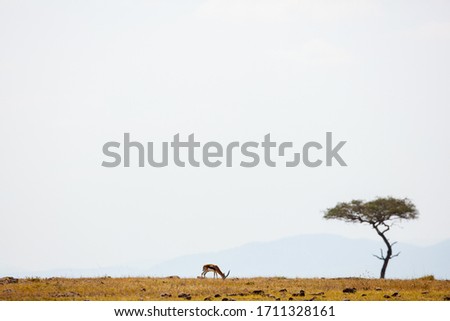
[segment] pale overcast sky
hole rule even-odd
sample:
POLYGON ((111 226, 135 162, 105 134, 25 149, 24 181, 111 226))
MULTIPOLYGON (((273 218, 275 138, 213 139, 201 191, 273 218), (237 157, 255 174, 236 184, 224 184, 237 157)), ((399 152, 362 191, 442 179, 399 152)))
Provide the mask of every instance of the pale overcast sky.
POLYGON ((323 233, 378 239, 369 227, 322 220, 323 211, 339 202, 381 196, 408 197, 419 207, 420 219, 392 230, 391 240, 428 245, 450 238, 450 214, 448 208, 450 185, 450 1, 259 1, 239 0, 155 1, 0 1, 0 132, 2 139, 0 163, 0 264, 3 268, 40 270, 62 268, 96 268, 104 266, 133 264, 145 260, 156 261, 187 254, 224 249, 255 241, 266 241, 299 234, 323 233), (313 140, 324 143, 326 132, 333 132, 334 139, 348 141, 340 153, 349 166, 284 168, 187 167, 102 168, 104 142, 121 141, 126 131, 137 141, 170 141, 177 132, 184 138, 194 132, 199 142, 261 141, 268 132, 276 142, 292 141, 296 147, 313 140))

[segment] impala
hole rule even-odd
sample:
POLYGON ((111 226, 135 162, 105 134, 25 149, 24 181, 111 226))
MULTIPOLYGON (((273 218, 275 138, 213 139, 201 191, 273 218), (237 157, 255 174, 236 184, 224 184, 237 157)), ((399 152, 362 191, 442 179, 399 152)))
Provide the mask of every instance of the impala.
POLYGON ((214 274, 214 278, 216 278, 218 274, 219 275, 221 276, 223 280, 227 278, 230 273, 230 271, 225 275, 220 269, 217 265, 211 264, 207 264, 203 266, 203 270, 200 277, 205 278, 207 273, 209 272, 213 272, 214 274))

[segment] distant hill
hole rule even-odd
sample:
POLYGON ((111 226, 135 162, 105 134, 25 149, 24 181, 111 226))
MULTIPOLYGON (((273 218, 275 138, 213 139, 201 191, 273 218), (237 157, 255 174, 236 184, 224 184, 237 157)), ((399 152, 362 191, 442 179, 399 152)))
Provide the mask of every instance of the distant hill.
MULTIPOLYGON (((15 269, 0 267, 0 276, 9 275, 17 277, 34 276, 44 277, 59 276, 66 277, 131 276, 160 276, 177 275, 181 277, 195 277, 200 275, 202 266, 206 263, 218 264, 224 272, 231 270, 230 277, 282 276, 287 277, 367 277, 378 278, 382 262, 372 255, 379 254, 380 248, 384 248, 382 241, 378 241, 363 239, 350 239, 340 236, 324 234, 303 235, 281 239, 269 242, 257 242, 217 252, 188 255, 165 261, 158 264, 142 263, 137 266, 125 266, 102 267, 90 269, 62 269, 46 271, 19 271, 15 269)), ((422 247, 401 243, 396 244, 394 249, 401 252, 400 256, 391 260, 388 267, 386 278, 415 278, 431 274, 440 279, 450 279, 450 239, 432 246, 422 247)))
MULTIPOLYGON (((206 263, 216 263, 225 271, 232 270, 230 276, 237 277, 270 276, 299 277, 378 277, 382 262, 371 254, 379 254, 379 250, 383 245, 382 241, 376 241, 361 239, 350 239, 333 235, 301 235, 268 242, 250 243, 237 248, 211 253, 184 256, 158 264, 149 269, 147 273, 154 276, 172 275, 187 276, 192 277, 200 274, 202 265, 206 263)), ((391 278, 414 278, 431 274, 440 279, 450 279, 450 239, 432 246, 422 247, 399 243, 395 245, 394 249, 401 252, 400 256, 391 260, 389 264, 386 277, 391 278)))

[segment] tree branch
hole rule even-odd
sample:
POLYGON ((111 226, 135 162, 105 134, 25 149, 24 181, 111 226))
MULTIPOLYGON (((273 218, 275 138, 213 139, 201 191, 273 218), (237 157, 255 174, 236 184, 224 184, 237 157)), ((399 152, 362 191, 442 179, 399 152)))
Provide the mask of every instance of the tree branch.
POLYGON ((383 251, 381 248, 380 251, 381 255, 380 256, 373 254, 373 256, 381 260, 385 260, 384 253, 383 255, 383 251))
POLYGON ((383 221, 384 222, 380 222, 380 224, 386 227, 385 230, 381 231, 382 235, 383 234, 390 230, 390 226, 383 221))

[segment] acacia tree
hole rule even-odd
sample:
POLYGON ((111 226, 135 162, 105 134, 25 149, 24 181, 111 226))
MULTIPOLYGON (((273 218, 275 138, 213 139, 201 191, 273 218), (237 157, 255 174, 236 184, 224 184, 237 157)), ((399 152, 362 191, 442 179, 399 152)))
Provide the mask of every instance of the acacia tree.
POLYGON ((324 214, 324 219, 335 219, 342 220, 346 222, 357 223, 370 224, 372 227, 382 239, 387 248, 386 255, 381 248, 381 256, 373 255, 384 262, 380 274, 380 278, 384 279, 389 260, 399 255, 401 253, 393 254, 392 248, 396 241, 391 243, 385 235, 396 222, 403 220, 417 219, 419 214, 414 204, 408 199, 399 199, 388 197, 386 198, 377 198, 372 201, 366 202, 359 200, 353 200, 347 203, 339 203, 334 207, 326 210, 324 214))

